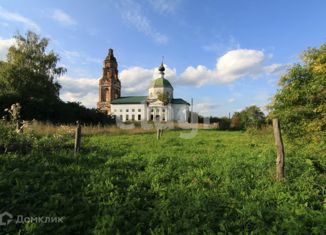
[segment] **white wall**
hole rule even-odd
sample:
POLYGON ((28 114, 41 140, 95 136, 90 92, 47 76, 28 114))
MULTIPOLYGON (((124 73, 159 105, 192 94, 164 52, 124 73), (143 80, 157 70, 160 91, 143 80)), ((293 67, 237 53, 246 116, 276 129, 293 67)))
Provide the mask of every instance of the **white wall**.
POLYGON ((138 119, 138 115, 141 115, 141 120, 145 120, 146 118, 146 109, 145 104, 111 104, 111 109, 112 115, 115 115, 118 119, 122 114, 122 120, 123 122, 127 121, 126 118, 127 114, 128 116, 128 121, 132 121, 132 115, 134 115, 135 121, 139 121, 138 119), (127 111, 128 109, 128 113, 127 111))
MULTIPOLYGON (((138 118, 139 113, 141 116, 141 120, 150 120, 150 113, 146 113, 151 109, 149 108, 154 108, 154 109, 158 108, 161 110, 162 107, 155 106, 153 107, 146 107, 146 104, 111 104, 111 109, 112 115, 115 115, 118 119, 122 114, 122 120, 123 122, 128 121, 132 121, 132 115, 134 115, 135 121, 139 121, 138 118), (128 115, 128 120, 126 119, 126 115, 128 115)), ((173 120, 175 121, 186 122, 188 121, 189 111, 189 106, 184 104, 169 104, 168 106, 164 106, 164 107, 166 111, 166 117, 168 121, 173 120)), ((161 115, 164 114, 160 112, 159 114, 161 115)))

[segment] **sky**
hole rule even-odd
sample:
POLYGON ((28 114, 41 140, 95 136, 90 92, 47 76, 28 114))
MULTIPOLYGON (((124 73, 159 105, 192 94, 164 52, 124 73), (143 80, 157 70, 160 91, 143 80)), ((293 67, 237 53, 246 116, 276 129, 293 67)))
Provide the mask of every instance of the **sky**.
POLYGON ((318 47, 326 41, 326 1, 322 0, 272 0, 205 0, 201 1, 191 0, 86 0, 82 1, 72 0, 58 0, 54 1, 38 0, 21 1, 17 0, 0 0, 0 59, 5 60, 8 48, 14 44, 13 36, 18 33, 23 34, 30 30, 50 40, 49 50, 54 50, 60 57, 59 65, 67 68, 67 73, 58 79, 62 87, 60 97, 66 101, 77 101, 88 107, 95 107, 98 100, 98 80, 102 74, 103 61, 107 54, 109 47, 113 49, 119 65, 119 75, 122 85, 122 96, 137 95, 146 95, 151 80, 158 76, 157 69, 161 62, 163 55, 166 68, 166 78, 174 85, 174 98, 182 98, 190 102, 193 97, 194 110, 203 115, 226 116, 251 105, 257 105, 265 111, 277 89, 280 76, 294 63, 300 62, 300 52, 310 47, 318 47))

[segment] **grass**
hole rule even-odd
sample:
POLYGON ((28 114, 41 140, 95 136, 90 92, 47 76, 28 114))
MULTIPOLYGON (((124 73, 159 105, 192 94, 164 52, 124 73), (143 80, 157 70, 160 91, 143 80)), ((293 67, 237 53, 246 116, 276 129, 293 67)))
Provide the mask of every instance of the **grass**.
POLYGON ((15 215, 34 216, 65 216, 64 223, 40 223, 10 224, 6 226, 0 226, 0 232, 11 234, 167 234, 323 234, 326 230, 325 195, 326 178, 325 173, 325 158, 317 152, 310 149, 286 144, 286 180, 282 182, 275 182, 275 152, 272 134, 252 135, 239 132, 224 132, 212 130, 200 130, 193 139, 182 139, 179 135, 190 131, 165 131, 160 141, 156 140, 155 133, 112 134, 104 133, 88 134, 82 138, 83 151, 75 156, 71 150, 73 146, 73 139, 68 140, 64 143, 65 147, 47 150, 40 148, 24 155, 11 153, 0 155, 0 208, 15 215))

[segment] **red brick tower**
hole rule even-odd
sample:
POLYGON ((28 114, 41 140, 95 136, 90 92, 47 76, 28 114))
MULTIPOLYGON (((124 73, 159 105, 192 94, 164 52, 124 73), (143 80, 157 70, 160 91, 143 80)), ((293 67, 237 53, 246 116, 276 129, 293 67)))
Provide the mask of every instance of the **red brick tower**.
POLYGON ((99 101, 97 104, 97 108, 102 111, 108 114, 112 113, 111 112, 111 107, 110 102, 114 99, 119 98, 121 95, 121 83, 118 77, 118 64, 113 54, 113 49, 110 48, 107 56, 104 61, 103 73, 102 77, 99 81, 99 101))

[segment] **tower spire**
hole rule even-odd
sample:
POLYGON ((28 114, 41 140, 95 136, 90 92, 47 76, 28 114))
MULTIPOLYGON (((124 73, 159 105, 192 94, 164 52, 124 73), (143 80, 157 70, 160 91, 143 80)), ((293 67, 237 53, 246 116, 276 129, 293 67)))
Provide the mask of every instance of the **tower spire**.
POLYGON ((162 61, 160 66, 158 70, 159 70, 160 73, 162 78, 164 77, 164 74, 165 68, 163 64, 164 58, 164 56, 162 56, 162 61))

